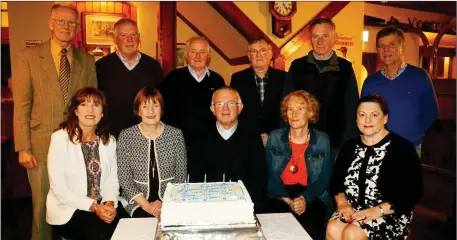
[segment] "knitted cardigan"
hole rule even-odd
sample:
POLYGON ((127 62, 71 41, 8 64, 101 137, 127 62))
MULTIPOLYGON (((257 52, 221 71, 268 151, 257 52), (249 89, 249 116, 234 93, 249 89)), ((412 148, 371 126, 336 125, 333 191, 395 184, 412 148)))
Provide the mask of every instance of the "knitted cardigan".
MULTIPOLYGON (((139 123, 129 128, 122 130, 119 136, 117 148, 118 173, 119 183, 122 190, 120 200, 127 211, 131 215, 140 206, 132 200, 141 194, 147 199, 150 195, 149 178, 151 141, 140 132, 139 123)), ((159 189, 157 189, 159 197, 161 201, 168 182, 175 183, 181 183, 185 182, 187 174, 187 157, 184 139, 181 130, 168 125, 164 124, 164 129, 162 134, 154 140, 156 161, 159 180, 159 189)))

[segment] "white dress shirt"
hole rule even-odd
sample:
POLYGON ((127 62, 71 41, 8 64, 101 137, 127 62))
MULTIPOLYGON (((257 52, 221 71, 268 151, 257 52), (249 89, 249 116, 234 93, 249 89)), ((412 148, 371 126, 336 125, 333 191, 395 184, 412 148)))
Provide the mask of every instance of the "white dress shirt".
POLYGON ((207 74, 208 78, 210 76, 210 72, 207 66, 205 69, 204 75, 203 73, 199 78, 197 75, 196 71, 193 70, 190 66, 191 65, 187 65, 188 69, 190 73, 194 78, 196 81, 200 83, 205 77, 207 74))
POLYGON ((135 61, 134 61, 130 66, 128 62, 122 55, 119 51, 116 51, 116 53, 119 58, 126 67, 128 69, 131 71, 132 70, 138 65, 141 58, 141 56, 140 52, 137 52, 137 56, 135 61))

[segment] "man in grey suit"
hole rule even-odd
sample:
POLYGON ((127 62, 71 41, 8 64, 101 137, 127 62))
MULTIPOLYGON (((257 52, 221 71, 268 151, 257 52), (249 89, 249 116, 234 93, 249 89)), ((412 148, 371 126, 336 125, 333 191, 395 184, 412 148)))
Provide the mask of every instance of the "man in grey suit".
POLYGON ((60 123, 66 119, 67 109, 71 98, 78 89, 89 86, 97 87, 94 58, 90 54, 80 51, 71 44, 79 25, 78 11, 73 7, 56 4, 51 9, 51 14, 48 23, 52 35, 50 40, 40 45, 19 51, 18 64, 13 76, 14 124, 15 149, 19 156, 19 163, 26 168, 32 192, 33 215, 32 234, 32 239, 51 239, 51 230, 45 219, 46 214, 45 210, 46 196, 49 190, 49 183, 47 169, 47 155, 50 142, 50 136, 60 123))

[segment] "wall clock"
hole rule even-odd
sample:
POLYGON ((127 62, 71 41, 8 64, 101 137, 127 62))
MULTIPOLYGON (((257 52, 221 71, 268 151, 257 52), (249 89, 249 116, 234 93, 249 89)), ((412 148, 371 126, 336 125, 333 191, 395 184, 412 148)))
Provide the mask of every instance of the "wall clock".
POLYGON ((293 16, 297 10, 296 2, 292 1, 274 1, 269 3, 269 10, 272 15, 272 30, 274 35, 280 38, 284 38, 286 36, 291 33, 291 20, 293 16))

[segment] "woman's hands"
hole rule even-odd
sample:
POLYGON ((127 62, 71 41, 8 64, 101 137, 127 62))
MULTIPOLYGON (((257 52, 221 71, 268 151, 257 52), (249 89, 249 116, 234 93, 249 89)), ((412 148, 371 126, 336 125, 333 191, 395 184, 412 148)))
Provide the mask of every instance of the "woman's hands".
POLYGON ((286 203, 287 203, 292 210, 293 211, 298 215, 300 215, 304 213, 306 209, 306 202, 303 196, 300 196, 293 199, 284 197, 281 199, 286 203))
POLYGON ((93 208, 97 216, 105 222, 109 224, 113 221, 117 214, 116 208, 115 208, 113 202, 106 204, 98 204, 94 203, 93 208))
POLYGON ((346 222, 352 222, 353 220, 354 209, 348 202, 346 197, 344 193, 341 193, 335 196, 335 201, 337 206, 337 210, 338 216, 344 218, 346 222))
POLYGON ((159 200, 155 200, 157 201, 151 202, 150 201, 149 206, 148 210, 149 209, 148 213, 156 217, 160 216, 161 212, 161 210, 162 202, 159 200))
POLYGON ((293 209, 297 215, 300 215, 304 213, 306 209, 306 202, 303 196, 299 196, 299 197, 294 198, 293 203, 294 208, 293 209))
POLYGON ((294 211, 294 209, 293 200, 291 198, 285 197, 280 198, 287 204, 288 204, 290 208, 294 211))
POLYGON ((364 209, 359 211, 355 211, 355 210, 348 202, 346 197, 343 192, 335 196, 337 206, 337 212, 339 217, 344 217, 345 221, 349 223, 354 221, 361 222, 365 222, 382 217, 384 212, 386 214, 390 214, 393 212, 389 203, 385 202, 380 204, 380 205, 364 209))
POLYGON ((346 201, 346 202, 341 203, 337 204, 337 210, 338 216, 344 218, 346 222, 350 222, 354 221, 353 216, 353 215, 355 211, 353 207, 346 201))
POLYGON ((144 211, 155 217, 156 217, 160 216, 162 203, 160 200, 157 200, 153 202, 149 202, 144 196, 141 195, 137 197, 134 200, 144 211))
POLYGON ((374 207, 367 208, 357 212, 353 215, 353 221, 361 221, 362 223, 365 222, 382 217, 382 214, 378 206, 374 206, 374 207))
POLYGON ((146 212, 155 217, 156 217, 160 216, 162 203, 160 200, 155 200, 157 201, 150 202, 145 199, 144 200, 143 202, 142 200, 140 204, 139 202, 140 207, 146 212))

